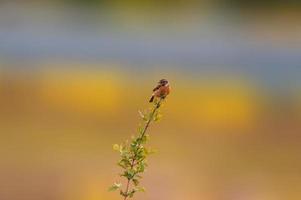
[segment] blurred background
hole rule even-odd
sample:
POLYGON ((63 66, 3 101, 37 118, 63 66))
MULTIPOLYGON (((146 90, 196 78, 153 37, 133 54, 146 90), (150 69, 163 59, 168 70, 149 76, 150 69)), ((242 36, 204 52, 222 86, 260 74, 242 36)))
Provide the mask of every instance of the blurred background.
POLYGON ((134 199, 147 200, 200 200, 299 200, 301 196, 301 44, 301 3, 296 0, 255 0, 251 1, 237 0, 59 0, 0 0, 0 200, 119 200, 118 194, 107 192, 108 187, 115 181, 119 181, 117 162, 118 156, 112 149, 112 144, 121 142, 135 134, 139 121, 138 110, 146 109, 150 106, 148 102, 152 89, 160 78, 169 79, 173 90, 162 110, 163 118, 161 123, 151 125, 151 146, 160 151, 149 159, 149 167, 143 182, 147 189, 146 194, 140 194, 134 199))

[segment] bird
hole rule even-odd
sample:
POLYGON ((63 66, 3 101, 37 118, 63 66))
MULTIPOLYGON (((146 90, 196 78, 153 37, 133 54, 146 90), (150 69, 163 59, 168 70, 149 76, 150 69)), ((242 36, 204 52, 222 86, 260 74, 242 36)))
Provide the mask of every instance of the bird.
POLYGON ((149 102, 153 102, 155 97, 163 99, 170 93, 170 86, 168 80, 164 79, 161 79, 158 83, 158 84, 153 90, 152 96, 151 97, 149 101, 149 102))

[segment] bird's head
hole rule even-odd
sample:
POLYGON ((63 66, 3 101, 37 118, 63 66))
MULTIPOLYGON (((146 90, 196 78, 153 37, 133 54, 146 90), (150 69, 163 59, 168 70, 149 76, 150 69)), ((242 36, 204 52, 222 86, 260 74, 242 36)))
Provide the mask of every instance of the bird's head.
POLYGON ((165 79, 162 79, 157 83, 163 86, 167 85, 168 83, 169 82, 165 79))

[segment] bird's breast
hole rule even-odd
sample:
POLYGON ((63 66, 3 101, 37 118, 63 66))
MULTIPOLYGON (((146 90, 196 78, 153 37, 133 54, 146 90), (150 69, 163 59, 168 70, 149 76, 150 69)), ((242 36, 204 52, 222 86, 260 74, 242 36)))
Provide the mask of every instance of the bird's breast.
POLYGON ((161 86, 159 89, 157 94, 160 96, 164 96, 168 95, 170 91, 170 87, 168 86, 161 86))

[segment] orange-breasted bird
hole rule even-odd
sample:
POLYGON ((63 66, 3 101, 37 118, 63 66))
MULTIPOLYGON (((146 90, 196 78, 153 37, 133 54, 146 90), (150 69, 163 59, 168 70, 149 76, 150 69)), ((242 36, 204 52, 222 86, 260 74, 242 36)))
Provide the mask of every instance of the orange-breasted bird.
POLYGON ((170 92, 170 87, 169 82, 165 79, 161 79, 158 83, 158 85, 153 89, 153 93, 150 100, 149 101, 149 102, 153 102, 153 101, 155 97, 164 99, 170 92))

